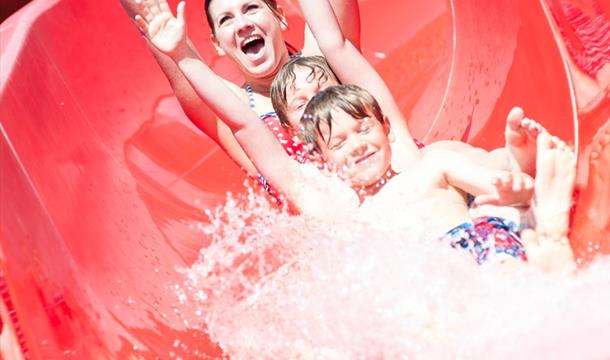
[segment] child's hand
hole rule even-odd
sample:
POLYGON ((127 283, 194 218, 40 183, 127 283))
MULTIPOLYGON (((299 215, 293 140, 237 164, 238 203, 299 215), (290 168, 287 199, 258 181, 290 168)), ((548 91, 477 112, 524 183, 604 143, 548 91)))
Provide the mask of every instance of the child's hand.
POLYGON ((507 173, 494 179, 493 184, 496 192, 492 194, 485 194, 477 196, 474 201, 476 205, 490 204, 491 205, 521 205, 528 204, 533 194, 534 182, 533 178, 526 174, 521 172, 517 173, 507 173))
POLYGON ((174 57, 178 56, 184 49, 188 47, 186 39, 186 24, 184 19, 185 9, 185 2, 181 1, 177 7, 177 15, 175 18, 166 0, 155 0, 135 0, 144 19, 141 15, 135 15, 135 23, 142 33, 152 45, 162 52, 169 56, 174 57))

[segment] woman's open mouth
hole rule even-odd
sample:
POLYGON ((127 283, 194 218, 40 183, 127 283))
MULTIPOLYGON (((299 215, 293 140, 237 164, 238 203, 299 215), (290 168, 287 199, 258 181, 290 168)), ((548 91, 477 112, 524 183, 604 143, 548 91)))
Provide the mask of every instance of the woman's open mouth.
POLYGON ((263 54, 263 50, 265 46, 265 40, 261 36, 257 35, 252 35, 245 39, 241 44, 241 50, 249 59, 254 61, 260 58, 263 54))

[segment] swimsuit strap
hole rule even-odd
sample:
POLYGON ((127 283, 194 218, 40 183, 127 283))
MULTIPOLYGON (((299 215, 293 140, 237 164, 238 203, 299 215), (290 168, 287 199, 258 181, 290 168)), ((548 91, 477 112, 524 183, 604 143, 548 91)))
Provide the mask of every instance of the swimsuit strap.
POLYGON ((249 102, 249 106, 253 109, 255 109, 255 102, 253 90, 249 84, 247 84, 246 83, 245 88, 248 98, 249 102))
MULTIPOLYGON (((249 105, 251 109, 255 110, 255 106, 256 104, 254 96, 254 92, 249 84, 245 84, 245 88, 248 98, 249 105)), ((264 119, 270 116, 277 116, 276 112, 275 111, 271 111, 257 116, 261 119, 264 119)))
POLYGON ((272 111, 259 115, 260 120, 261 119, 266 119, 268 117, 277 117, 277 113, 275 111, 272 111))

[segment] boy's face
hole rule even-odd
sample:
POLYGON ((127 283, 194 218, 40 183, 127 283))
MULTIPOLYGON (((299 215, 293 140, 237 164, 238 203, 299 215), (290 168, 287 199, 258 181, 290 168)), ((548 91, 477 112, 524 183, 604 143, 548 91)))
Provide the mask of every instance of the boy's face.
POLYGON ((295 66, 294 71, 295 78, 293 82, 286 90, 286 116, 288 121, 293 129, 298 131, 300 120, 307 104, 311 98, 319 92, 327 87, 335 85, 340 85, 330 76, 325 76, 321 71, 317 70, 312 73, 311 69, 300 66, 295 66))
POLYGON ((356 119, 339 108, 331 112, 332 118, 332 132, 325 126, 321 127, 322 138, 318 142, 324 159, 339 170, 339 175, 344 179, 350 181, 352 187, 365 187, 373 184, 381 178, 389 168, 391 160, 391 150, 388 138, 388 128, 373 116, 362 119, 356 119))

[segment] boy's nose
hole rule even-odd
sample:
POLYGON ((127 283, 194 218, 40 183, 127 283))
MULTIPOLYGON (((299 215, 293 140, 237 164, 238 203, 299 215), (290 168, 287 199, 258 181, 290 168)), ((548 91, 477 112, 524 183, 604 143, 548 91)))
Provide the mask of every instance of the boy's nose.
POLYGON ((359 139, 355 139, 353 145, 352 150, 351 152, 353 156, 358 156, 363 155, 366 151, 366 144, 362 141, 359 139))
POLYGON ((312 79, 311 86, 305 89, 307 90, 306 96, 306 100, 308 101, 320 92, 320 87, 319 83, 316 79, 312 79))

